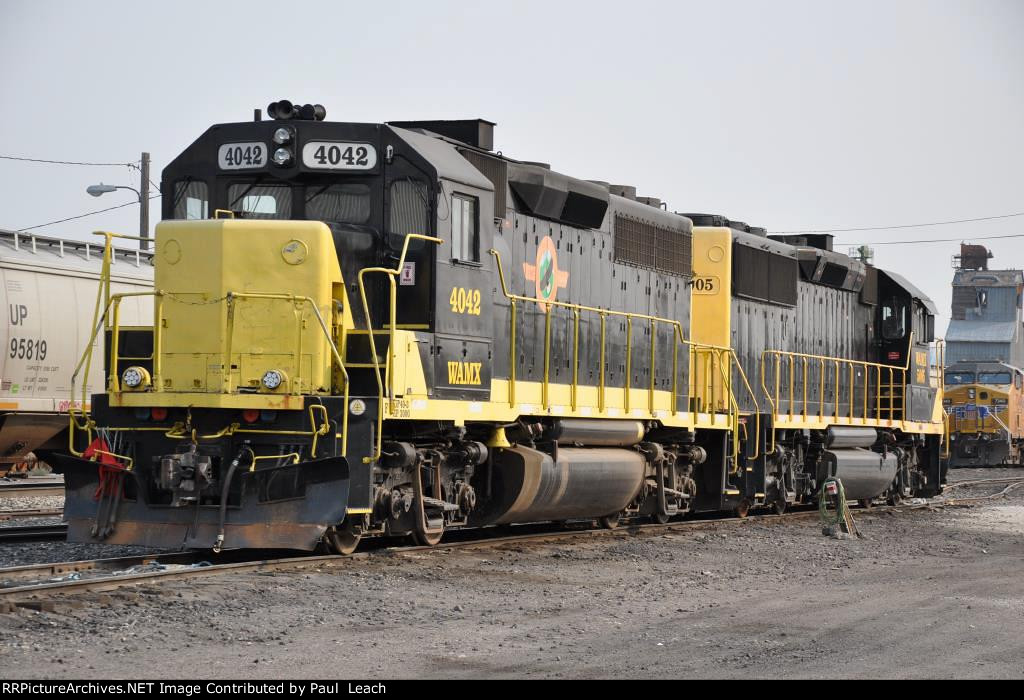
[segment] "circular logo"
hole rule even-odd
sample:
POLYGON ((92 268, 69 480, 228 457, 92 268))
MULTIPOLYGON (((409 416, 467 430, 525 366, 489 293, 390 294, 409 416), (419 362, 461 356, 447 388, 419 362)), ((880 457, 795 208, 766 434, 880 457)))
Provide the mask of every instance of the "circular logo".
POLYGON ((286 263, 293 265, 298 265, 304 262, 308 254, 308 246, 302 241, 293 239, 284 245, 282 249, 281 254, 286 263))
POLYGON ((162 252, 164 261, 171 265, 173 265, 179 262, 182 256, 180 243, 174 239, 169 239, 162 245, 162 252))

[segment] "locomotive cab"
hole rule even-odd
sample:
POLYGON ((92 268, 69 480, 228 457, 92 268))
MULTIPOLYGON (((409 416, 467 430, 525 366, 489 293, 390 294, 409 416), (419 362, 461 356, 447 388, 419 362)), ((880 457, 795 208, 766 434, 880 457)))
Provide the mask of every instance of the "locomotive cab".
POLYGON ((876 362, 889 365, 906 367, 905 385, 891 390, 893 400, 898 402, 901 414, 909 421, 930 422, 941 418, 941 406, 936 399, 941 388, 931 370, 933 363, 930 347, 934 340, 934 320, 937 309, 929 298, 906 279, 896 273, 878 270, 877 278, 879 304, 876 308, 875 331, 877 354, 876 362))

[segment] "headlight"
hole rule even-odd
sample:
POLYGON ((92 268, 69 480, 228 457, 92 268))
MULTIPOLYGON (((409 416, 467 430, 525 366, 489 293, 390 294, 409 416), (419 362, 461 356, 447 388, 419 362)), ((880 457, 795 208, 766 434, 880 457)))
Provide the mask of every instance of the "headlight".
POLYGON ((276 165, 281 166, 286 166, 292 162, 292 152, 286 148, 278 148, 273 155, 273 160, 276 165))
POLYGON ((293 135, 292 131, 286 127, 281 127, 274 132, 273 139, 274 143, 281 145, 291 142, 293 135))
POLYGON ((275 390, 283 384, 284 380, 284 373, 278 370, 268 370, 262 377, 261 382, 264 387, 269 390, 275 390))
POLYGON ((122 383, 129 388, 135 389, 149 384, 149 373, 144 367, 132 366, 122 372, 122 383))

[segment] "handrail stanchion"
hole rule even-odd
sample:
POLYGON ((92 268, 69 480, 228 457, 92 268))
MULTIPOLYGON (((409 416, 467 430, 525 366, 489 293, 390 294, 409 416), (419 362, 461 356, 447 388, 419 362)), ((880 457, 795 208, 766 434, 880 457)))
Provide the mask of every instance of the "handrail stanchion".
POLYGON ((631 413, 630 399, 631 387, 631 378, 632 342, 633 338, 632 327, 632 316, 627 316, 626 349, 625 374, 624 381, 624 411, 627 416, 631 413))
POLYGON ((655 400, 656 374, 656 346, 655 342, 657 327, 657 322, 653 319, 649 320, 650 326, 651 343, 650 347, 649 384, 649 413, 655 414, 655 400))
POLYGON ((600 314, 600 361, 599 384, 599 412, 604 413, 606 409, 606 314, 602 311, 600 314))
POLYGON ((548 304, 545 310, 545 342, 543 364, 542 404, 545 410, 549 410, 551 408, 549 392, 550 378, 550 362, 551 328, 552 306, 548 304))
POLYGON ((510 302, 510 354, 509 358, 510 366, 509 374, 510 378, 508 392, 510 407, 514 408, 516 403, 516 384, 517 362, 517 351, 516 347, 517 343, 517 301, 513 298, 510 302))
POLYGON ((574 324, 573 345, 572 372, 571 403, 572 412, 576 412, 578 408, 578 380, 579 358, 580 313, 579 309, 573 309, 574 324))

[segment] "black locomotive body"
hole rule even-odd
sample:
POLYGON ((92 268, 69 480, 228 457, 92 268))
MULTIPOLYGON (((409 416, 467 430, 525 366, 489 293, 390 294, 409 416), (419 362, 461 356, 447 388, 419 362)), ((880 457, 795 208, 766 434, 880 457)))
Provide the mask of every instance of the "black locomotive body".
POLYGON ((323 540, 337 551, 350 551, 365 534, 413 534, 420 542, 437 542, 445 528, 596 517, 611 526, 623 515, 664 520, 687 512, 785 505, 811 498, 825 476, 841 475, 857 499, 938 492, 939 393, 929 370, 931 303, 906 281, 806 241, 778 240, 721 217, 675 214, 631 188, 569 177, 540 164, 513 160, 493 151, 493 124, 484 120, 363 124, 327 122, 277 102, 275 120, 213 126, 163 171, 154 328, 120 328, 113 319, 109 391, 98 396, 62 464, 68 475, 68 513, 72 539, 188 546, 313 547, 323 540))

